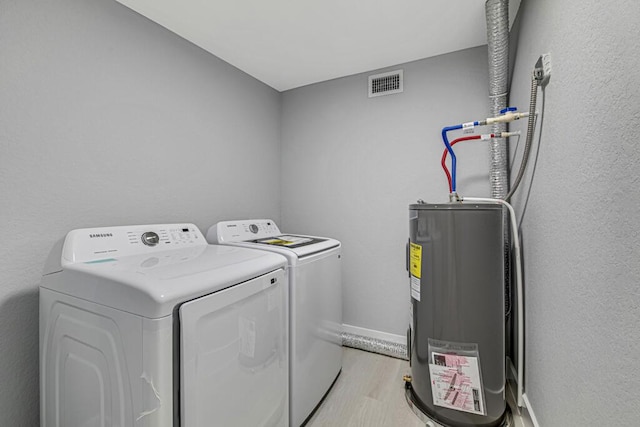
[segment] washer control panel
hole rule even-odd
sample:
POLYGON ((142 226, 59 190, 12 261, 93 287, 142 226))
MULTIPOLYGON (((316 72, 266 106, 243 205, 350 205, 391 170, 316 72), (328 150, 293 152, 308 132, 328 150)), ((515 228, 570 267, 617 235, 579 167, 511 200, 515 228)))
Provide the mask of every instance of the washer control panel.
POLYGON ((198 228, 192 224, 163 224, 159 225, 124 226, 92 228, 74 230, 68 233, 65 239, 62 258, 62 262, 101 262, 124 256, 153 253, 163 250, 206 245, 206 240, 198 228))
POLYGON ((210 228, 207 234, 207 239, 212 243, 226 243, 237 242, 260 239, 280 235, 281 233, 275 222, 269 219, 254 219, 250 220, 224 221, 218 223, 210 228))

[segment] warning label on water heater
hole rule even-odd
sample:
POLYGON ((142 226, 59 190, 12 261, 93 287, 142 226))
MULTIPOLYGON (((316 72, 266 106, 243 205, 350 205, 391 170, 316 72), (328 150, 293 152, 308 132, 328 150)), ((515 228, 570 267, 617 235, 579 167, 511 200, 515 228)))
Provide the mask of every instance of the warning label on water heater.
POLYGON ((410 271, 411 275, 419 279, 421 278, 422 251, 422 246, 410 242, 410 271))
POLYGON ((418 301, 420 301, 420 291, 422 256, 422 246, 410 242, 410 252, 409 257, 411 281, 411 296, 418 301))
POLYGON ((434 405, 456 410, 482 415, 486 415, 485 410, 478 362, 478 358, 474 357, 440 353, 433 352, 429 366, 430 372, 433 401, 434 405))
POLYGON ((420 289, 420 279, 416 278, 415 276, 411 276, 410 283, 411 281, 411 295, 415 300, 420 301, 421 300, 420 289))

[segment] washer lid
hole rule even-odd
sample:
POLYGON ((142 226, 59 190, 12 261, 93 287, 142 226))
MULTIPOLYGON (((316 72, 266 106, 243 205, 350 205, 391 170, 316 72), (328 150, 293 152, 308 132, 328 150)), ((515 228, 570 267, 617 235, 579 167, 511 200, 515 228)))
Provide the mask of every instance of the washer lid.
MULTIPOLYGON (((245 248, 200 244, 174 246, 169 244, 156 251, 150 251, 140 246, 141 253, 122 256, 115 255, 105 258, 71 262, 61 256, 73 252, 67 245, 70 241, 68 236, 63 248, 58 250, 58 259, 62 259, 61 271, 45 274, 41 286, 56 291, 149 318, 156 318, 170 315, 179 303, 197 298, 254 278, 286 266, 286 259, 277 254, 245 248)), ((101 230, 100 234, 110 234, 101 230)))
POLYGON ((210 227, 207 233, 207 239, 210 243, 227 244, 242 244, 242 246, 251 246, 255 244, 257 248, 270 250, 281 253, 291 259, 292 257, 301 258, 308 256, 340 246, 340 242, 334 239, 303 235, 282 234, 273 220, 267 219, 250 219, 248 220, 222 221, 210 227))

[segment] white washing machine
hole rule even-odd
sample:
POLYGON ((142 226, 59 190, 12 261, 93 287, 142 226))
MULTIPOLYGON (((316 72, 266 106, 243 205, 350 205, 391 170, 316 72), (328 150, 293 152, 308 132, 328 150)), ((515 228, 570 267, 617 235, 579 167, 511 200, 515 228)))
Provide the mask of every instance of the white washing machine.
POLYGON ((40 289, 40 381, 41 427, 102 426, 137 427, 288 426, 287 260, 278 254, 236 247, 209 245, 197 227, 191 224, 169 224, 81 229, 72 231, 53 250, 46 265, 40 289))
POLYGON ((342 296, 341 273, 341 245, 339 241, 322 237, 282 234, 274 221, 266 219, 219 222, 208 230, 207 240, 212 243, 254 248, 284 255, 288 260, 289 271, 290 343, 290 413, 291 425, 296 427, 305 423, 313 413, 335 381, 342 368, 342 296))

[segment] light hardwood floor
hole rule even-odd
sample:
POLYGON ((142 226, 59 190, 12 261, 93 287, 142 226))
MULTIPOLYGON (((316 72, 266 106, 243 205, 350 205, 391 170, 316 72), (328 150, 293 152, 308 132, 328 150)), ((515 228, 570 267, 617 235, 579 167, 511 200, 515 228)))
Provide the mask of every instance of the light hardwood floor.
MULTIPOLYGON (((420 420, 409 407, 405 399, 403 375, 411 372, 407 361, 354 349, 344 346, 342 372, 328 395, 306 426, 311 427, 425 427, 425 423, 420 420)), ((514 414, 514 427, 530 427, 529 422, 514 414)))
POLYGON ((343 351, 343 368, 341 374, 323 403, 306 425, 310 427, 424 427, 425 425, 411 410, 405 400, 403 375, 409 373, 409 366, 407 361, 345 347, 343 351))

